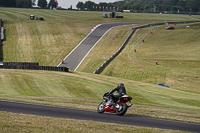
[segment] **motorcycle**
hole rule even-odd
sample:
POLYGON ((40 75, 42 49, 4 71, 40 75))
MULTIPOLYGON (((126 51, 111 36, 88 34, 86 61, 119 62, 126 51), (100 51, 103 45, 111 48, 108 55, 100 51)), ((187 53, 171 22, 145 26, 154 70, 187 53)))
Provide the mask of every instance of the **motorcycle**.
POLYGON ((97 109, 98 113, 104 113, 104 111, 113 113, 117 113, 116 114, 121 116, 125 114, 128 108, 132 106, 131 99, 132 101, 132 97, 130 97, 126 95, 124 95, 118 98, 112 107, 111 105, 110 107, 110 98, 109 98, 110 96, 108 92, 104 94, 103 97, 104 101, 100 103, 97 109), (129 102, 130 104, 128 105, 125 103, 129 102))

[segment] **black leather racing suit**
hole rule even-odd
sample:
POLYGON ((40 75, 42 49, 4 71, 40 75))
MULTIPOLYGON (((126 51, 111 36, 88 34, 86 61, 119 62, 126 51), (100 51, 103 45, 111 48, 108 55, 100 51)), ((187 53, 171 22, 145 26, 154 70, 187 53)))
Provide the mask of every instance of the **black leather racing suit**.
POLYGON ((110 98, 111 102, 113 99, 115 103, 117 99, 121 96, 126 95, 126 90, 124 86, 117 86, 116 88, 109 92, 111 95, 110 94, 110 98), (115 91, 119 92, 118 93, 118 94, 111 94, 114 93, 115 91))

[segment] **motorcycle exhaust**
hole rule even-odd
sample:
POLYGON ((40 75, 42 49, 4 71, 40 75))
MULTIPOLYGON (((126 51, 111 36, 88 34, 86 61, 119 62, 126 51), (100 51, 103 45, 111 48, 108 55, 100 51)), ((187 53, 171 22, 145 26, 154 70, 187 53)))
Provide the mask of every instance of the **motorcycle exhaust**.
POLYGON ((127 104, 128 108, 132 106, 134 104, 130 103, 128 106, 127 104))

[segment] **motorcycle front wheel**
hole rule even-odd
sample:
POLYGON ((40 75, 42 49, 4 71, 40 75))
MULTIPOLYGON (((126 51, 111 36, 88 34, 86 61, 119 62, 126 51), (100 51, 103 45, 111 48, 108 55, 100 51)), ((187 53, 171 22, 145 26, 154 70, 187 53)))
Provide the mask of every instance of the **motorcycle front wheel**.
POLYGON ((98 113, 104 113, 104 109, 105 105, 104 107, 104 102, 101 102, 98 107, 97 109, 98 113))
POLYGON ((125 114, 127 110, 127 106, 126 103, 121 103, 120 102, 119 107, 116 111, 116 114, 121 116, 125 114))

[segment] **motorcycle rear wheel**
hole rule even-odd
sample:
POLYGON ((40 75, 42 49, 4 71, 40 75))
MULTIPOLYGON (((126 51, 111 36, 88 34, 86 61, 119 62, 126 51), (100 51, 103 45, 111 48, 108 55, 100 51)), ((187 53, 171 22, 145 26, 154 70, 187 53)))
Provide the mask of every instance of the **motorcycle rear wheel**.
POLYGON ((104 107, 104 102, 101 102, 98 107, 97 109, 98 113, 104 113, 104 109, 105 105, 104 107))
POLYGON ((126 103, 121 103, 120 102, 119 107, 116 111, 116 114, 121 116, 125 114, 127 110, 127 106, 126 103))

